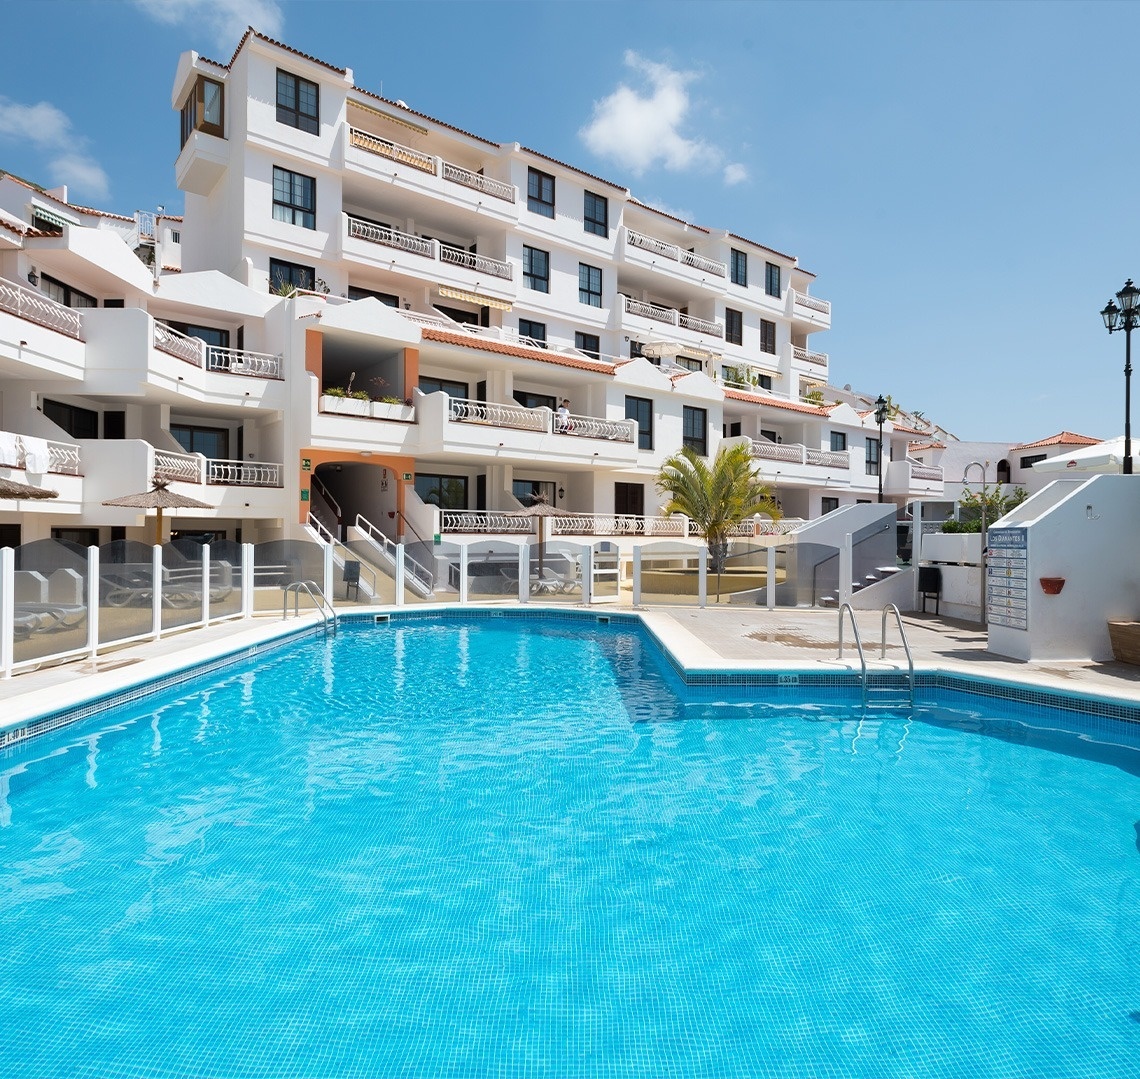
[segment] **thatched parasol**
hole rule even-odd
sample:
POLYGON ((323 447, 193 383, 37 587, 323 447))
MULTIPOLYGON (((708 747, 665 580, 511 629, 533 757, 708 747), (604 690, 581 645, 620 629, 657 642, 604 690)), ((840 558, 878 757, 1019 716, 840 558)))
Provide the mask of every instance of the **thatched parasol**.
POLYGON ((538 536, 539 552, 538 572, 540 579, 543 573, 544 551, 545 545, 549 539, 548 527, 545 523, 545 519, 563 516, 572 516, 573 512, 550 505, 544 494, 534 494, 532 498, 532 505, 522 510, 509 512, 507 516, 539 520, 538 536))
POLYGON ((0 499, 13 500, 31 499, 44 500, 58 497, 58 491, 45 489, 6 479, 0 479, 0 499))
POLYGON ((121 507, 156 510, 155 544, 161 544, 163 510, 168 509, 213 509, 211 505, 167 489, 170 481, 155 476, 151 490, 104 501, 102 505, 121 507))

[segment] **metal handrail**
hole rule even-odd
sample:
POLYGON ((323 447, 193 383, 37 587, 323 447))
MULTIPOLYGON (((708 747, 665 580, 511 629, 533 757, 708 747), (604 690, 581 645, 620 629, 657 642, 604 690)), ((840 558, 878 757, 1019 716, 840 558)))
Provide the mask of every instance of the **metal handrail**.
MULTIPOLYGON (((395 564, 397 545, 369 520, 358 513, 354 525, 395 564)), ((434 573, 412 558, 405 550, 404 560, 405 568, 428 594, 434 589, 434 573)))
POLYGON ((333 550, 334 560, 338 558, 342 567, 348 561, 357 561, 361 573, 366 575, 365 587, 374 599, 378 596, 378 580, 374 571, 369 565, 362 560, 360 555, 334 536, 328 528, 314 513, 310 512, 308 516, 308 523, 322 541, 333 550))
POLYGON ((843 614, 845 610, 850 617, 855 642, 861 666, 861 678, 862 704, 865 709, 867 702, 867 668, 866 659, 852 607, 850 603, 845 602, 839 607, 838 638, 838 654, 837 658, 842 659, 844 646, 843 633, 843 614))
POLYGON ((337 630, 337 615, 335 609, 324 594, 322 588, 313 580, 299 580, 286 585, 283 590, 283 621, 287 619, 288 597, 291 591, 294 596, 294 617, 299 617, 299 596, 303 590, 314 603, 321 614, 326 637, 331 622, 334 638, 337 630))
POLYGON ((886 642, 886 630, 888 613, 893 612, 900 632, 900 636, 908 662, 910 705, 913 710, 915 699, 914 672, 913 657, 901 619, 901 614, 896 604, 889 603, 884 606, 882 613, 881 642, 880 660, 885 658, 886 642))

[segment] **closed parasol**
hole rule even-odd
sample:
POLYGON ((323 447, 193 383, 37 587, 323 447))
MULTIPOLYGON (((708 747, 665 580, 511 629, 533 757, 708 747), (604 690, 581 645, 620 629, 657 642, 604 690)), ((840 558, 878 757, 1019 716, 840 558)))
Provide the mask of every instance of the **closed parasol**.
POLYGON ((148 491, 104 501, 102 504, 106 506, 156 510, 155 543, 161 544, 163 511, 167 509, 213 509, 209 504, 167 489, 169 481, 155 476, 152 488, 148 491))
POLYGON ((7 479, 0 479, 0 499, 11 500, 33 499, 38 500, 44 500, 58 497, 58 491, 37 487, 7 479))

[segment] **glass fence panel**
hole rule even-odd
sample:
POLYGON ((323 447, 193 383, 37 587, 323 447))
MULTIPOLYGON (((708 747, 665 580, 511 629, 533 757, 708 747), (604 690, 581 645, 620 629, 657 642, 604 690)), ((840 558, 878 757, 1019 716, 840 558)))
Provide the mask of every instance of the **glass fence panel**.
POLYGON ((641 547, 641 600, 643 605, 665 604, 672 605, 697 605, 699 601, 699 563, 701 547, 697 544, 685 544, 673 542, 646 544, 641 547))
POLYGON ((366 539, 351 539, 335 547, 334 579, 332 601, 336 607, 394 603, 395 597, 394 566, 390 558, 374 543, 366 539))
POLYGON ((231 540, 216 541, 210 542, 210 621, 241 614, 241 574, 242 570, 241 545, 231 540))
MULTIPOLYGON (((621 599, 622 587, 621 560, 618 547, 614 544, 607 541, 603 541, 594 545, 592 560, 592 577, 591 598, 592 602, 611 602, 621 599)), ((631 594, 631 586, 627 591, 631 594)))
POLYGON ((203 547, 199 546, 190 558, 171 542, 162 546, 162 570, 160 578, 161 612, 161 627, 165 631, 202 623, 203 586, 203 547))
POLYGON ((139 541, 119 540, 99 546, 100 600, 99 641, 100 645, 151 633, 153 624, 152 613, 153 582, 152 561, 152 546, 139 541))
POLYGON ((470 544, 468 548, 468 596, 471 601, 482 602, 493 600, 518 600, 519 546, 500 538, 494 541, 482 541, 470 544))
POLYGON ((88 632, 87 551, 78 545, 56 540, 41 540, 15 548, 14 605, 14 659, 16 663, 38 660, 84 648, 88 632))
MULTIPOLYGON (((324 562, 323 546, 313 541, 299 540, 276 540, 257 544, 254 548, 254 611, 275 610, 280 612, 283 606, 286 585, 306 579, 323 588, 324 562)), ((288 609, 309 610, 316 604, 302 591, 297 595, 290 594, 288 609)))
POLYGON ((782 607, 805 607, 825 605, 838 594, 839 574, 839 547, 827 544, 800 542, 782 545, 777 548, 777 574, 776 605, 782 607))
POLYGON ((442 544, 437 548, 433 543, 416 540, 405 544, 404 562, 405 570, 404 603, 417 604, 428 602, 454 602, 458 600, 458 589, 450 592, 446 586, 446 572, 443 581, 439 579, 438 559, 450 557, 443 554, 445 545, 458 563, 458 547, 455 543, 442 544), (437 584, 441 586, 437 594, 437 584))
POLYGON ((708 593, 709 603, 731 603, 749 605, 764 605, 766 601, 768 547, 752 539, 731 541, 722 566, 718 567, 710 556, 709 562, 708 593))
POLYGON ((560 540, 532 545, 530 552, 530 574, 529 591, 532 599, 545 603, 560 603, 579 604, 583 602, 582 572, 584 548, 582 544, 560 540))

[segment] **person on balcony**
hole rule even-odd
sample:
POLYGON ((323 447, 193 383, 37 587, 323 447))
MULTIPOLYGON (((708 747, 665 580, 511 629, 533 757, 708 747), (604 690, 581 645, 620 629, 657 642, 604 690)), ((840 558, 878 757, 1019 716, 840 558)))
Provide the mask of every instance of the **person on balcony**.
POLYGON ((563 399, 557 410, 556 421, 556 430, 563 433, 567 433, 572 429, 572 425, 570 421, 570 412, 569 407, 570 403, 568 399, 563 399))

